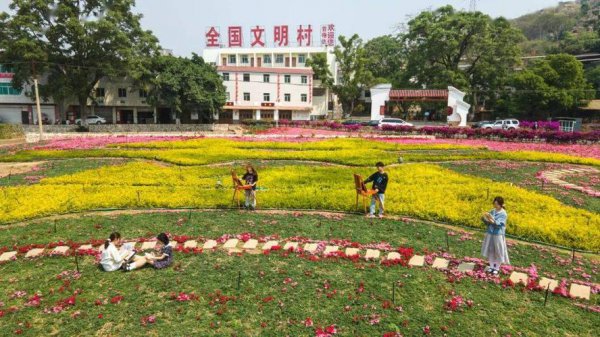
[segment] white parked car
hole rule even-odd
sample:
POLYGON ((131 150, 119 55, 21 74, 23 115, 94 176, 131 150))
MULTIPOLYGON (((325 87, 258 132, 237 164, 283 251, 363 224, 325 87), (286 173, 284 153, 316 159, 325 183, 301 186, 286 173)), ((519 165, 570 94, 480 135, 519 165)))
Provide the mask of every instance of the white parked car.
MULTIPOLYGON (((91 115, 86 118, 87 122, 88 125, 95 124, 106 124, 106 120, 103 118, 99 116, 91 115)), ((81 125, 81 119, 76 119, 74 124, 81 125)))
POLYGON ((413 126, 413 124, 407 122, 401 119, 397 118, 384 118, 379 121, 378 126, 380 128, 385 125, 398 126, 413 126))
POLYGON ((514 119, 508 119, 504 120, 498 120, 481 125, 480 129, 496 129, 513 130, 518 129, 520 124, 518 120, 514 119))

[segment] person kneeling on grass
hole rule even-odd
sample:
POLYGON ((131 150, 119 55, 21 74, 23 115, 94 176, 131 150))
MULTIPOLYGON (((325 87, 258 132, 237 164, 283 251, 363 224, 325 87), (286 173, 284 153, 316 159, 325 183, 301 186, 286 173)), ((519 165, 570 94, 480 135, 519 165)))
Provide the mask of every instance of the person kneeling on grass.
POLYGON ((498 275, 502 263, 510 264, 505 237, 505 233, 507 217, 507 213, 504 207, 504 199, 501 197, 496 197, 493 202, 494 208, 489 212, 483 214, 482 219, 487 226, 485 237, 483 241, 481 253, 485 257, 489 259, 489 267, 486 268, 486 272, 498 275))
POLYGON ((102 266, 103 270, 109 272, 118 270, 130 260, 138 259, 140 257, 134 256, 133 245, 123 245, 123 240, 120 233, 116 232, 112 232, 106 241, 101 256, 100 265, 102 266))
POLYGON ((169 239, 165 233, 160 233, 157 237, 157 242, 159 253, 158 255, 154 254, 146 254, 145 256, 135 260, 127 265, 125 268, 126 271, 129 271, 140 268, 147 264, 151 265, 157 269, 162 269, 167 267, 171 265, 173 261, 173 248, 170 243, 169 239))
POLYGON ((375 192, 372 196, 370 207, 370 213, 366 216, 371 218, 375 217, 376 203, 380 204, 379 205, 379 217, 383 219, 384 209, 384 205, 385 193, 387 186, 388 180, 388 176, 384 169, 384 164, 381 162, 376 163, 377 171, 364 181, 365 184, 373 181, 372 188, 375 192))

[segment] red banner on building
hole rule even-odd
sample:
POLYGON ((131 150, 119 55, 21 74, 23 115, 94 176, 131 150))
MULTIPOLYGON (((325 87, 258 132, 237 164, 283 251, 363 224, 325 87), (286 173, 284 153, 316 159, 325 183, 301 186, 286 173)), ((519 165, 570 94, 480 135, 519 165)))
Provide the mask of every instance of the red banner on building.
MULTIPOLYGON (((249 29, 249 41, 245 46, 243 38, 243 27, 239 26, 227 26, 227 32, 222 34, 227 34, 227 41, 222 41, 221 31, 218 26, 210 26, 205 29, 205 45, 207 48, 238 47, 265 47, 272 42, 267 40, 267 30, 264 26, 256 25, 249 29)), ((320 46, 335 46, 335 24, 325 24, 320 26, 320 30, 314 30, 318 33, 316 44, 313 38, 313 25, 309 24, 307 25, 299 25, 294 33, 293 29, 291 34, 296 34, 291 38, 293 39, 295 35, 295 45, 292 41, 292 45, 303 47, 315 47, 320 39, 320 46)), ((273 27, 273 32, 272 43, 274 47, 286 47, 290 46, 290 30, 288 25, 279 25, 273 27)))

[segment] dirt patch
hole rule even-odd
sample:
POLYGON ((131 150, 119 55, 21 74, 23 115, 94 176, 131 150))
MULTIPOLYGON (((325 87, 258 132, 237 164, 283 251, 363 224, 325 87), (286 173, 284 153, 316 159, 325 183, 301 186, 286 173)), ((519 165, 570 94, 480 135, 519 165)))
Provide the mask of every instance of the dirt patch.
POLYGON ((41 161, 37 162, 13 163, 0 163, 0 179, 7 176, 16 174, 20 174, 33 171, 38 167, 45 162, 41 161))

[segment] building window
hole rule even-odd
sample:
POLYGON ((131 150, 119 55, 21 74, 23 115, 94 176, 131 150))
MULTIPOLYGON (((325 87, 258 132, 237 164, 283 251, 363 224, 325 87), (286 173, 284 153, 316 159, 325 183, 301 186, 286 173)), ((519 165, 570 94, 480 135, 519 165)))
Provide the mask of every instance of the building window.
POLYGON ((307 94, 301 94, 301 102, 307 102, 307 94))
POLYGON ((2 82, 4 83, 0 83, 0 95, 19 95, 21 94, 21 90, 18 90, 13 88, 11 83, 9 82, 2 82))
POLYGON ((272 62, 271 55, 265 54, 263 57, 264 63, 267 64, 271 64, 272 62))
POLYGON ((291 83, 291 75, 284 75, 284 83, 291 83))
POLYGON ((284 58, 283 54, 276 54, 275 57, 275 63, 279 64, 283 64, 284 60, 284 58))
POLYGON ((244 74, 243 75, 243 81, 246 82, 250 82, 250 74, 246 74, 248 73, 244 74))
POLYGON ((13 66, 4 65, 0 65, 0 73, 13 73, 14 71, 12 67, 13 66))
POLYGON ((273 112, 261 111, 261 119, 268 120, 273 120, 274 114, 273 112))
POLYGON ((301 76, 301 82, 302 84, 306 84, 308 83, 307 78, 307 76, 301 76))
POLYGON ((245 93, 244 91, 243 96, 244 101, 250 101, 250 93, 246 92, 245 93))
POLYGON ((118 96, 119 98, 123 98, 127 97, 127 92, 126 88, 118 88, 118 96))
POLYGON ((148 96, 148 92, 146 90, 140 89, 139 92, 139 97, 142 98, 147 98, 148 96))
POLYGON ((304 54, 299 54, 298 57, 298 63, 302 64, 306 63, 306 55, 304 54))
POLYGON ((226 92, 226 100, 229 101, 230 101, 230 95, 231 97, 230 92, 226 92))
POLYGON ((232 64, 236 64, 236 55, 229 55, 229 62, 227 63, 232 64))
POLYGON ((290 102, 291 100, 291 94, 287 93, 285 93, 284 96, 284 101, 286 102, 290 102))
POLYGON ((241 63, 243 64, 247 64, 249 63, 249 59, 248 55, 241 55, 241 63))
POLYGON ((223 81, 229 81, 230 79, 230 77, 229 73, 223 73, 222 76, 223 81))
POLYGON ((270 82, 270 75, 268 74, 263 74, 263 82, 268 83, 270 82))
POLYGON ((264 93, 263 96, 263 101, 265 102, 269 102, 270 100, 270 94, 268 93, 264 93))
POLYGON ((105 88, 99 87, 98 88, 97 87, 95 91, 95 95, 97 98, 104 97, 105 97, 105 88))

